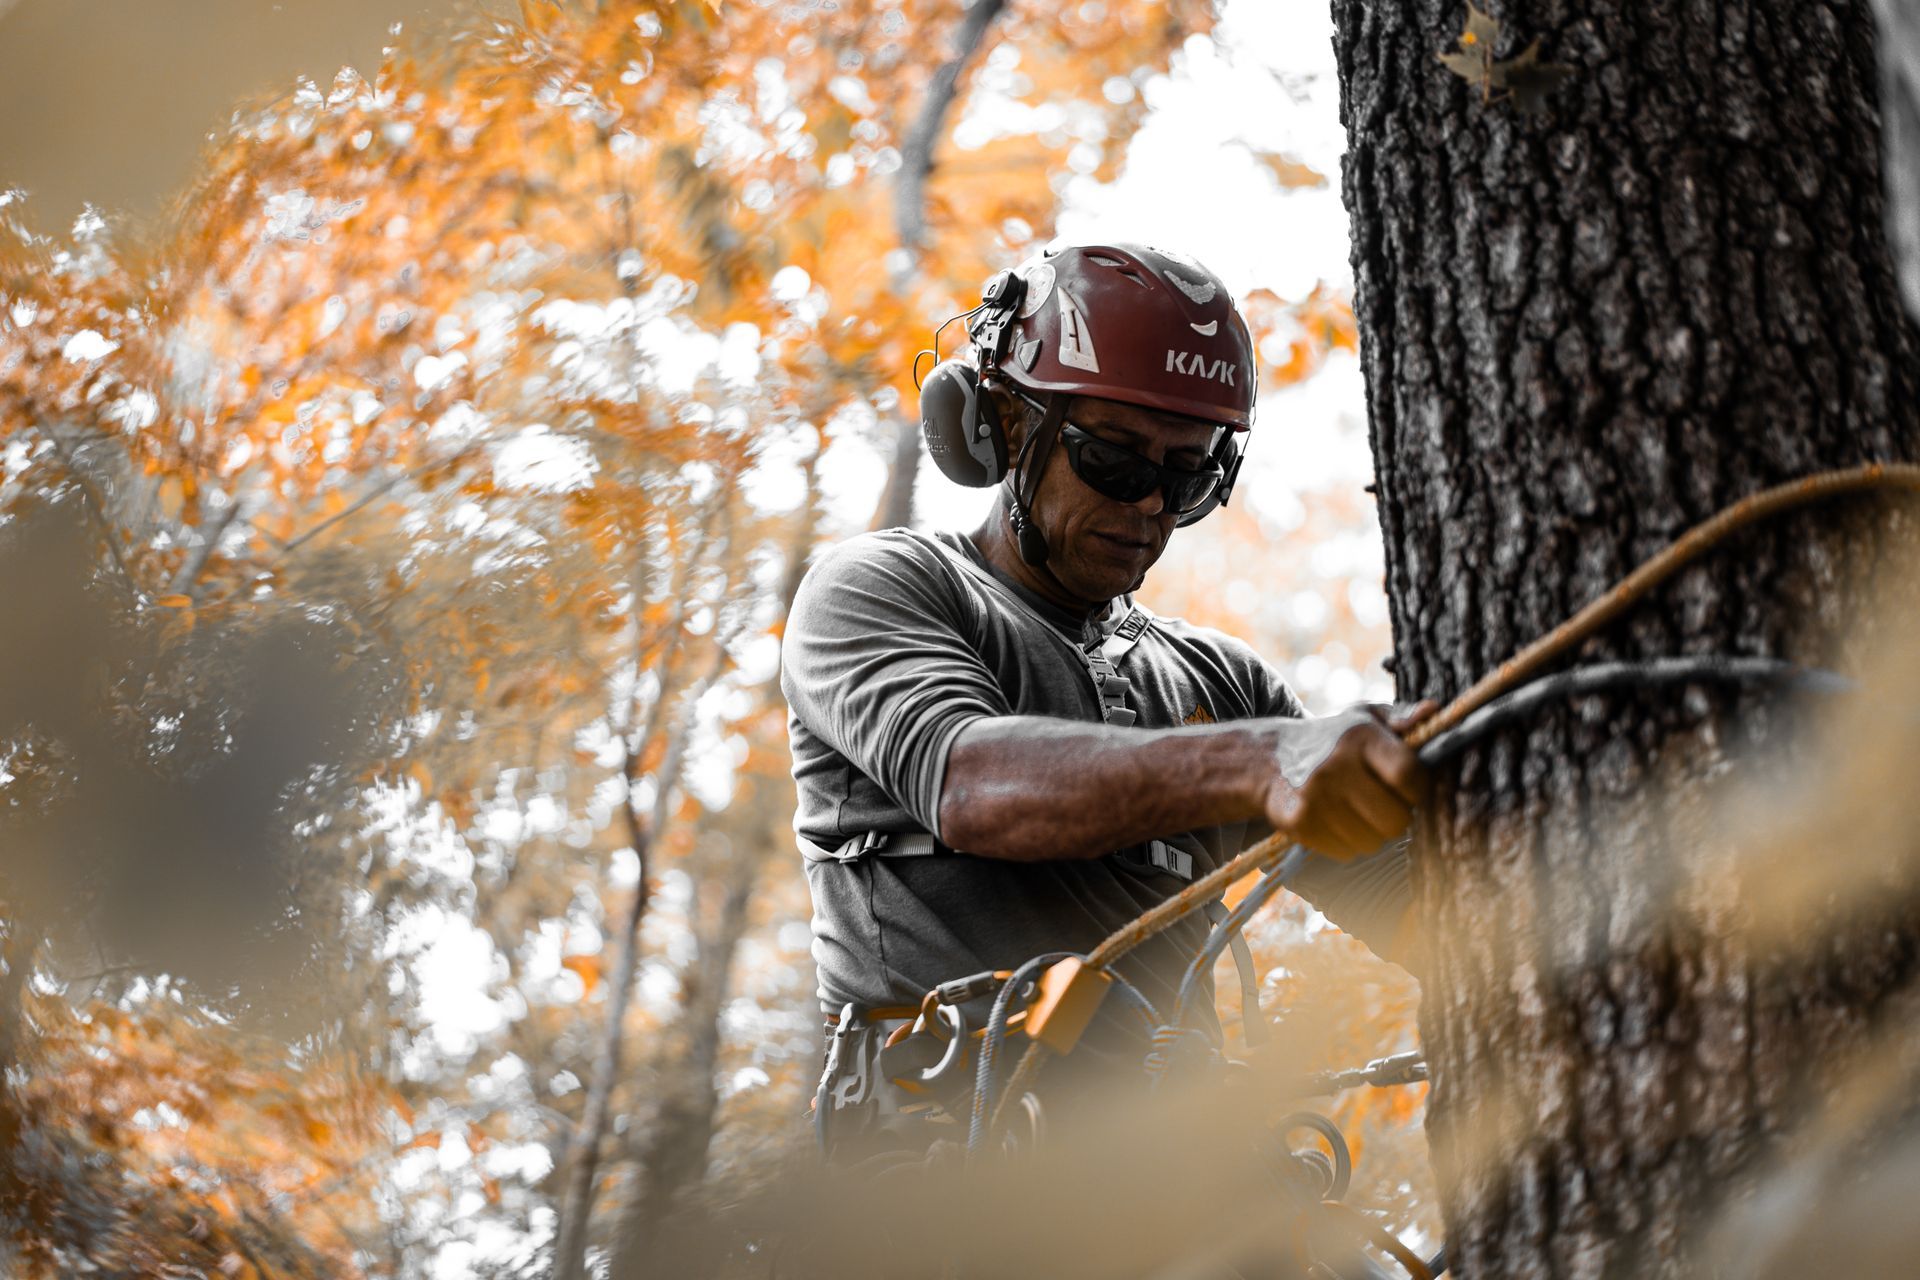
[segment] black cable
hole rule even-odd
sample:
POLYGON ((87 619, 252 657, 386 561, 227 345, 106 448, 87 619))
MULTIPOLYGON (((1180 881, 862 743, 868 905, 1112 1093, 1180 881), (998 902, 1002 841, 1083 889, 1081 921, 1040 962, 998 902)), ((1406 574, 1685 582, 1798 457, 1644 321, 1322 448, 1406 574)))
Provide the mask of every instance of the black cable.
POLYGON ((1204 974, 1208 972, 1233 939, 1268 900, 1289 882, 1305 859, 1306 851, 1303 846, 1294 845, 1285 852, 1278 863, 1263 873, 1261 881, 1212 930, 1184 974, 1172 1011, 1171 1027, 1183 1027, 1186 1010, 1204 974))
MULTIPOLYGON (((1855 691, 1857 683, 1846 676, 1769 657, 1698 655, 1591 664, 1535 679, 1489 703, 1451 730, 1434 738, 1419 751, 1420 762, 1430 770, 1448 762, 1485 738, 1520 721, 1553 700, 1630 688, 1653 688, 1694 683, 1773 684, 1805 692, 1833 694, 1855 691)), ((1201 980, 1252 916, 1296 874, 1307 853, 1301 845, 1291 847, 1225 920, 1216 925, 1184 974, 1172 1013, 1172 1027, 1183 1027, 1186 1009, 1201 980)))
POLYGON ((1774 684, 1800 691, 1827 694, 1855 691, 1857 682, 1830 671, 1804 667, 1776 658, 1721 655, 1699 655, 1592 664, 1541 677, 1500 697, 1466 718, 1460 725, 1435 737, 1420 750, 1419 760, 1430 769, 1446 763, 1486 737, 1521 720, 1549 701, 1628 688, 1652 688, 1693 683, 1774 684))
POLYGON ((1005 1035, 1012 1002, 1018 992, 1044 967, 1074 954, 1069 952, 1051 952, 1034 958, 1021 965, 1000 989, 991 1007, 976 1060, 976 1078, 970 1110, 967 1152, 970 1157, 984 1146, 989 1116, 989 1104, 993 1096, 993 1067, 998 1048, 1005 1035))

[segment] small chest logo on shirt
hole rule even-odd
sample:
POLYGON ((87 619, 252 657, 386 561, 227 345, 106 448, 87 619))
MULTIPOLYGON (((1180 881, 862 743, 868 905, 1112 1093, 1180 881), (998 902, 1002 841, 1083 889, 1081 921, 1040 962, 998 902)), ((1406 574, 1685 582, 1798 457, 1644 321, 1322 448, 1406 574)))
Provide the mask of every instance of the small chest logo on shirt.
POLYGON ((1184 725, 1198 725, 1215 723, 1215 718, 1203 704, 1197 702, 1195 707, 1183 720, 1184 725))

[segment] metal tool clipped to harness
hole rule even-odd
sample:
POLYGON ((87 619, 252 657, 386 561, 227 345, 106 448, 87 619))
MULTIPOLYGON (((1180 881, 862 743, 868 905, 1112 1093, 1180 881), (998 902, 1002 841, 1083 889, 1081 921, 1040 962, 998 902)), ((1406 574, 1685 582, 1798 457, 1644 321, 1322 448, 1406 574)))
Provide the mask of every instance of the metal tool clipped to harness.
POLYGON ((1071 956, 1050 966, 1039 976, 1036 993, 1028 1008, 1025 1029, 1028 1036, 1059 1055, 1072 1050, 1098 1010, 1113 982, 1112 976, 1104 971, 1089 967, 1083 957, 1071 956))
POLYGON ((864 1006, 850 1002, 842 1008, 828 1040, 822 1074, 814 1099, 813 1116, 816 1137, 822 1156, 831 1156, 845 1118, 863 1116, 863 1106, 874 1093, 875 1074, 873 1069, 877 1046, 864 1006))

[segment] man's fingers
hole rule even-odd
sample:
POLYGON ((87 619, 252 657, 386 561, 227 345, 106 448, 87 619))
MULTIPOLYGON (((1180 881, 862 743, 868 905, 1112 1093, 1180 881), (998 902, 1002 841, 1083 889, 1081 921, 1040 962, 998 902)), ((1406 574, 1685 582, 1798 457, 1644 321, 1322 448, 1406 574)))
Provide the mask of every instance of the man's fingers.
POLYGON ((1331 799, 1314 804, 1311 822, 1307 823, 1311 833, 1300 841, 1318 852, 1341 861, 1347 861, 1376 847, 1378 843, 1372 839, 1365 823, 1343 802, 1331 799))
POLYGON ((1362 746, 1362 758, 1374 775, 1404 801, 1409 808, 1418 807, 1426 798, 1428 781, 1425 769, 1419 762, 1417 754, 1395 735, 1377 733, 1368 735, 1362 746))
POLYGON ((1402 835, 1410 822, 1413 806, 1395 790, 1370 777, 1364 777, 1347 791, 1344 798, 1356 816, 1365 826, 1373 846, 1383 844, 1402 835))
POLYGON ((1432 699, 1426 699, 1407 709, 1394 709, 1386 721, 1387 725, 1397 734, 1403 737, 1413 729, 1439 711, 1439 703, 1432 699))

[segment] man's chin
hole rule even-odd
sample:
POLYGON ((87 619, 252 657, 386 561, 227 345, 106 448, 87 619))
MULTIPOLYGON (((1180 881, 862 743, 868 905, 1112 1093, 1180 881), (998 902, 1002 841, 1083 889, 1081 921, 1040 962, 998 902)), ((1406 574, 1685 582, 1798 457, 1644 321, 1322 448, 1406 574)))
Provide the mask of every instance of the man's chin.
POLYGON ((1098 601, 1109 600, 1138 590, 1152 564, 1151 560, 1131 568, 1118 568, 1112 565, 1086 566, 1078 576, 1081 580, 1074 588, 1083 598, 1098 601))

